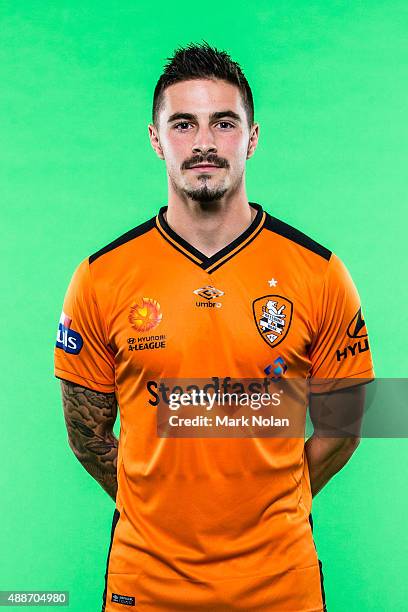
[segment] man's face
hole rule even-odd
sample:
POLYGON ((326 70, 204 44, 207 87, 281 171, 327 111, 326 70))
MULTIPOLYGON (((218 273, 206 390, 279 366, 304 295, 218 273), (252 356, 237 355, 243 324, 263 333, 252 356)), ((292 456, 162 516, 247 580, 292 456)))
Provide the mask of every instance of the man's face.
POLYGON ((158 119, 158 130, 152 125, 148 125, 152 145, 159 157, 165 160, 169 178, 175 191, 197 201, 206 202, 219 200, 228 192, 232 193, 238 189, 243 179, 246 160, 254 151, 257 143, 258 129, 256 123, 250 132, 240 92, 236 86, 221 80, 200 79, 185 81, 169 86, 164 93, 164 103, 158 119), (193 166, 206 163, 211 164, 201 168, 193 166))

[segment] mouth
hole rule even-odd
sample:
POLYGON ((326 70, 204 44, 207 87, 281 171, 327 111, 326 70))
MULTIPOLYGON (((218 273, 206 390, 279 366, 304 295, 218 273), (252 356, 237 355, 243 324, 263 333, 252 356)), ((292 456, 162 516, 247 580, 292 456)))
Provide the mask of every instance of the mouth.
POLYGON ((200 165, 193 166, 190 168, 189 169, 201 171, 210 171, 212 170, 217 169, 221 166, 218 166, 210 164, 198 164, 200 165))

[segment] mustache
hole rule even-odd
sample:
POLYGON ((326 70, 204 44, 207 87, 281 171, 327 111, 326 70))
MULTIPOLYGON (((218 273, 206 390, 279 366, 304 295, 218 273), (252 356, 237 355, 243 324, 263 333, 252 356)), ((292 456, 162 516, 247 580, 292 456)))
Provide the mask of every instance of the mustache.
POLYGON ((220 158, 214 155, 209 155, 205 157, 201 156, 197 156, 183 162, 181 169, 189 169, 194 166, 198 164, 203 164, 207 163, 223 168, 228 168, 229 164, 226 159, 220 158))

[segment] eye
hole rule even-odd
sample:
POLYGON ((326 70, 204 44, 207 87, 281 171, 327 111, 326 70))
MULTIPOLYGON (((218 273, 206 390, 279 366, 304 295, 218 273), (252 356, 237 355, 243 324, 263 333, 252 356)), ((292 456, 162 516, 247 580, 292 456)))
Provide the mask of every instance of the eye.
POLYGON ((182 121, 174 125, 174 129, 178 131, 187 131, 184 128, 178 129, 179 128, 182 126, 186 126, 191 125, 190 122, 186 121, 182 121))
POLYGON ((221 121, 216 125, 220 125, 223 124, 224 126, 231 127, 236 127, 233 124, 227 121, 221 121))

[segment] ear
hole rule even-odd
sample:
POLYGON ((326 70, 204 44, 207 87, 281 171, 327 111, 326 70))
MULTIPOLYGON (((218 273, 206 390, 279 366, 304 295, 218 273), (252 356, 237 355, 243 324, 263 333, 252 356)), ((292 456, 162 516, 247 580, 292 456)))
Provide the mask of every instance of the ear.
POLYGON ((154 124, 148 124, 148 129, 150 142, 152 147, 160 159, 164 160, 164 156, 162 148, 160 142, 159 137, 158 130, 154 124))
POLYGON ((252 127, 250 132, 250 136, 247 151, 247 157, 245 158, 249 159, 253 154, 254 153, 258 143, 259 135, 259 124, 255 123, 252 127))

